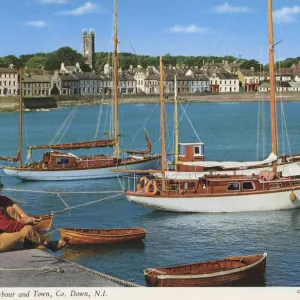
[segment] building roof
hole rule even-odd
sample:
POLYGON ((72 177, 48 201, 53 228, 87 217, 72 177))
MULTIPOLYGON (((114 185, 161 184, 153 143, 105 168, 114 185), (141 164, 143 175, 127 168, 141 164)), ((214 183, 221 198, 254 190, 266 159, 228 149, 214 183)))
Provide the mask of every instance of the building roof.
POLYGON ((224 80, 225 79, 238 79, 238 76, 230 73, 221 72, 223 73, 218 73, 217 75, 220 79, 224 80))
POLYGON ((238 70, 245 76, 259 77, 257 76, 259 76, 257 72, 251 69, 240 69, 242 70, 238 70))
POLYGON ((10 68, 0 68, 0 74, 7 74, 8 73, 13 74, 18 73, 16 71, 10 68))
MULTIPOLYGON (((276 81, 276 87, 291 87, 290 83, 285 81, 276 81)), ((270 85, 270 81, 268 80, 264 80, 266 81, 261 82, 260 86, 263 87, 268 87, 269 89, 270 85)))

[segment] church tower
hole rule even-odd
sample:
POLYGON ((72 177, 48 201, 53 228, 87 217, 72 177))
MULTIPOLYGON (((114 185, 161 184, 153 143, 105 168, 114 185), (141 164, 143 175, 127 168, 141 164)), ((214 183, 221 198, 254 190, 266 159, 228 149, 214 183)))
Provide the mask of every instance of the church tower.
POLYGON ((83 55, 85 59, 85 63, 89 65, 93 71, 95 64, 95 31, 91 29, 89 33, 88 32, 85 28, 82 32, 82 55, 83 55))

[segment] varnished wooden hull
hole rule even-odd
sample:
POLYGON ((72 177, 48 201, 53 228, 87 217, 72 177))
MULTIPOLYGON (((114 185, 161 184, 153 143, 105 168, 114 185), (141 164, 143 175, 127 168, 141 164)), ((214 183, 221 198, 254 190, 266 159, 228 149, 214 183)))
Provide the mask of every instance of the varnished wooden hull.
POLYGON ((145 238, 146 234, 146 230, 141 228, 134 228, 118 229, 120 228, 112 229, 82 229, 64 228, 60 230, 60 239, 67 238, 69 239, 69 244, 80 245, 100 245, 120 243, 131 242, 139 241, 145 238))
POLYGON ((125 163, 118 165, 115 164, 104 167, 79 168, 73 169, 60 169, 62 170, 54 169, 33 169, 14 167, 4 167, 4 173, 9 176, 17 178, 24 181, 57 181, 72 180, 95 179, 113 178, 119 176, 116 172, 112 172, 109 170, 116 168, 123 170, 134 170, 138 169, 143 170, 156 169, 160 162, 160 157, 159 155, 146 158, 143 160, 138 160, 125 163))
POLYGON ((240 286, 252 285, 253 284, 260 285, 264 280, 267 253, 259 255, 241 257, 226 258, 223 260, 187 265, 153 269, 146 269, 144 272, 147 285, 153 287, 195 287, 240 286), (250 262, 243 265, 243 261, 248 261, 250 262), (232 267, 236 265, 238 267, 232 267))
POLYGON ((52 225, 54 214, 50 213, 50 214, 39 215, 35 215, 32 217, 39 218, 42 220, 34 227, 38 230, 41 231, 46 231, 50 230, 50 229, 52 225))

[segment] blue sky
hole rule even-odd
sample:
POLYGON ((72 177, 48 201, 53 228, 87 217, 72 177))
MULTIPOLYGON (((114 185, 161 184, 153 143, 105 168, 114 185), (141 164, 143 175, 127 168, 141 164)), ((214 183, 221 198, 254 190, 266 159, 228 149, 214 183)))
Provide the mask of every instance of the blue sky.
MULTIPOLYGON (((173 55, 213 55, 218 56, 231 55, 248 59, 253 58, 266 63, 268 59, 267 12, 267 0, 184 0, 118 0, 120 52, 135 52, 139 54, 162 55, 169 53, 173 55)), ((0 34, 1 38, 0 57, 11 54, 15 55, 54 51, 63 46, 69 46, 81 53, 81 35, 82 29, 94 28, 96 32, 96 51, 111 51, 113 8, 113 0, 0 0, 1 15, 0 20, 0 34)), ((276 48, 276 60, 281 59, 300 56, 300 36, 299 32, 300 18, 300 0, 273 0, 275 42, 284 39, 276 48)))

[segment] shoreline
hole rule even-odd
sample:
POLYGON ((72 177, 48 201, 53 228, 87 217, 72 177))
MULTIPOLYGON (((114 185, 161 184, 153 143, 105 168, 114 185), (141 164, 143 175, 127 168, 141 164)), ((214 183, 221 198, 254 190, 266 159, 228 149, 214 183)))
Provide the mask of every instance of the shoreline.
MULTIPOLYGON (((32 98, 38 107, 27 108, 24 104, 24 111, 42 111, 69 106, 97 105, 102 104, 111 104, 111 96, 106 95, 101 97, 91 96, 81 97, 83 96, 69 96, 43 97, 32 98), (55 105, 51 107, 44 105, 50 98, 55 105)), ((178 98, 181 102, 202 103, 214 103, 237 102, 241 103, 250 102, 269 102, 269 94, 247 93, 223 94, 188 95, 179 96, 178 98)), ((121 95, 119 98, 119 104, 155 104, 159 103, 159 95, 121 95)), ((0 112, 12 112, 19 111, 19 96, 15 97, 3 97, 0 101, 0 112)), ((292 92, 286 92, 276 96, 276 101, 282 101, 286 102, 293 101, 300 101, 300 92, 290 93, 292 92)), ((165 103, 174 103, 174 96, 170 95, 165 99, 165 103)), ((26 103, 26 97, 24 101, 26 103)))

